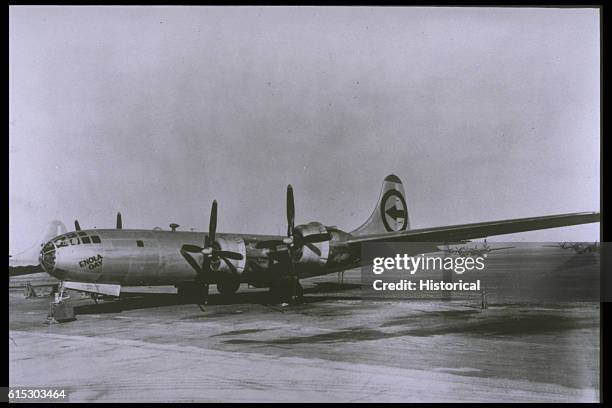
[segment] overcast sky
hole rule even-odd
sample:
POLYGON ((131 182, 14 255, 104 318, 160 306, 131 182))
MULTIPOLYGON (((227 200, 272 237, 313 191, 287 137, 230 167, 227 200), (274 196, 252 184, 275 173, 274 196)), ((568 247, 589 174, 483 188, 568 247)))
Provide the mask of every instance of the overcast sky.
MULTIPOLYGON (((394 172, 404 181, 412 228, 416 228, 569 212, 599 210, 599 76, 599 14, 597 9, 472 8, 264 7, 10 7, 9 36, 9 215, 10 253, 19 252, 40 238, 50 221, 58 218, 70 227, 76 217, 84 228, 114 226, 116 211, 122 211, 125 228, 151 228, 177 222, 183 229, 206 228, 212 199, 219 201, 219 230, 228 232, 285 233, 285 185, 294 184, 297 222, 319 221, 351 231, 369 216, 378 197, 383 177, 394 172)), ((598 240, 599 224, 497 237, 497 240, 598 240)))

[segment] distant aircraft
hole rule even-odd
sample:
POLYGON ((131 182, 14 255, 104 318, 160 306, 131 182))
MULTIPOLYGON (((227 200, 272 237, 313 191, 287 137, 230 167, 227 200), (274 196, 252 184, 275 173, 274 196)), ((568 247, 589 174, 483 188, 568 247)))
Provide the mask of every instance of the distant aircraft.
POLYGON ((222 296, 234 295, 241 283, 268 288, 283 299, 296 300, 302 296, 300 279, 352 269, 368 262, 361 257, 362 244, 387 242, 424 243, 415 248, 406 248, 415 251, 413 255, 439 251, 438 246, 448 243, 490 236, 588 223, 600 222, 600 214, 596 212, 565 214, 411 230, 402 181, 397 176, 389 175, 383 181, 382 191, 374 211, 362 225, 349 233, 316 221, 296 226, 293 187, 289 185, 286 192, 287 235, 283 236, 236 233, 217 233, 217 202, 213 200, 208 232, 165 231, 122 228, 121 214, 117 215, 116 229, 98 229, 82 230, 77 220, 74 231, 56 237, 45 244, 40 254, 41 264, 48 273, 60 280, 60 298, 65 288, 119 297, 121 286, 154 285, 175 285, 180 295, 195 296, 198 304, 205 304, 210 284, 215 284, 222 296))
POLYGON ((568 249, 572 248, 572 243, 568 242, 560 242, 554 245, 543 245, 543 247, 548 247, 564 249, 568 249))
POLYGON ((597 242, 592 243, 580 242, 562 242, 555 245, 543 245, 543 247, 549 247, 560 248, 565 250, 569 249, 573 250, 577 253, 581 254, 584 253, 591 253, 600 251, 600 244, 597 242))
POLYGON ((452 254, 457 254, 460 256, 471 256, 476 257, 481 256, 486 258, 490 252, 495 251, 506 249, 510 249, 515 248, 514 246, 502 247, 498 247, 494 248, 490 246, 485 237, 482 248, 477 246, 473 247, 465 246, 457 248, 453 248, 447 247, 447 251, 452 254))

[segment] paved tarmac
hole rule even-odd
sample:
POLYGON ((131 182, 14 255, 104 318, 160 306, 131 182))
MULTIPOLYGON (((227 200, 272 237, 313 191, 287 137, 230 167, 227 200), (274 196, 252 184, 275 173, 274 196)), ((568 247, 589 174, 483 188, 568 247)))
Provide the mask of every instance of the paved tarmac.
POLYGON ((45 296, 54 280, 44 275, 10 278, 9 358, 10 386, 66 388, 69 401, 121 402, 196 401, 270 401, 321 402, 378 401, 407 402, 449 401, 506 402, 599 401, 599 303, 588 299, 552 302, 550 296, 538 299, 533 292, 516 292, 515 280, 507 278, 508 267, 518 276, 536 275, 544 279, 528 280, 531 289, 557 281, 576 289, 572 293, 588 293, 578 287, 585 282, 584 262, 575 263, 572 255, 564 252, 552 268, 526 268, 503 256, 488 259, 494 267, 480 277, 487 291, 488 309, 482 309, 480 293, 455 293, 450 301, 431 294, 407 299, 369 296, 358 270, 346 271, 343 284, 333 275, 304 280, 305 303, 294 306, 271 304, 266 290, 243 287, 231 301, 221 299, 213 288, 209 304, 203 310, 177 297, 173 287, 124 288, 121 299, 96 303, 78 293, 70 292, 77 319, 68 323, 44 325, 50 299, 45 296), (41 297, 25 299, 20 285, 29 280, 41 297), (511 283, 512 290, 504 291, 504 282, 511 283))

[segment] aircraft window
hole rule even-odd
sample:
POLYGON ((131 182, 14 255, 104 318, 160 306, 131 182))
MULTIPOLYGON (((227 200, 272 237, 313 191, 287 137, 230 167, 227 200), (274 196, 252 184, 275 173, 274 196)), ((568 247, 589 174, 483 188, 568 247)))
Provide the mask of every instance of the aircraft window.
POLYGON ((69 239, 70 245, 76 245, 80 244, 79 238, 75 237, 69 239))
POLYGON ((43 252, 49 252, 55 249, 55 248, 51 242, 48 242, 43 248, 43 252))
POLYGON ((82 237, 81 240, 83 244, 90 244, 91 242, 90 238, 88 237, 82 237))
POLYGON ((137 240, 136 243, 137 241, 137 246, 140 247, 144 247, 144 244, 142 240, 137 240))
POLYGON ((64 236, 62 236, 54 241, 56 247, 61 248, 59 247, 64 247, 68 246, 68 244, 64 236))
POLYGON ((84 237, 88 234, 84 233, 86 232, 81 231, 77 232, 78 235, 82 237, 84 237))
POLYGON ((101 243, 101 241, 99 237, 100 236, 91 236, 91 239, 93 243, 97 243, 97 244, 101 243))
POLYGON ((69 233, 65 235, 67 236, 65 237, 70 238, 75 238, 77 235, 74 233, 69 233))

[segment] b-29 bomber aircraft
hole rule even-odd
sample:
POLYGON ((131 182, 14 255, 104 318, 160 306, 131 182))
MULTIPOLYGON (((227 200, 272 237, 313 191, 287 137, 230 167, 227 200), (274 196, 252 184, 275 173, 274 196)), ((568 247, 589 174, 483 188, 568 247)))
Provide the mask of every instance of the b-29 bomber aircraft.
POLYGON ((361 246, 368 243, 391 242, 419 243, 418 247, 408 246, 407 251, 415 251, 412 255, 438 251, 440 245, 483 237, 596 222, 601 221, 599 212, 574 213, 419 229, 411 229, 403 185, 396 175, 391 174, 384 179, 381 194, 373 212, 361 226, 350 232, 317 222, 295 225, 295 212, 293 188, 289 184, 286 194, 287 235, 279 236, 217 232, 217 202, 213 201, 208 232, 177 231, 174 223, 171 231, 136 229, 123 229, 121 214, 117 214, 116 229, 82 229, 75 219, 75 230, 55 237, 44 245, 40 254, 40 262, 45 271, 60 281, 59 290, 61 298, 66 288, 98 295, 119 296, 122 286, 139 286, 174 285, 180 294, 194 297, 200 305, 206 303, 210 285, 215 283, 221 296, 230 296, 238 290, 241 282, 260 288, 268 288, 283 299, 297 300, 303 295, 300 279, 352 269, 368 262, 361 257, 361 246))

